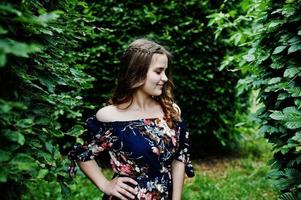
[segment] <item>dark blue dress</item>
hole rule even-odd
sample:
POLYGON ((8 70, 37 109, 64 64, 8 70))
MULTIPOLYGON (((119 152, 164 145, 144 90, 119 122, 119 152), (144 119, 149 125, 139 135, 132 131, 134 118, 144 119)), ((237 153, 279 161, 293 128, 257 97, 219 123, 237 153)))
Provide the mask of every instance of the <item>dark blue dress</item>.
MULTIPOLYGON (((74 176, 75 165, 76 161, 87 161, 96 158, 103 151, 108 151, 110 155, 112 167, 115 173, 114 177, 119 176, 126 176, 135 179, 138 183, 138 193, 135 199, 171 199, 172 191, 171 162, 175 159, 185 163, 185 171, 188 177, 194 176, 194 172, 190 160, 190 147, 188 137, 189 136, 183 121, 178 121, 172 129, 168 126, 165 119, 155 118, 127 121, 103 122, 98 121, 96 117, 92 116, 86 120, 86 129, 83 134, 84 140, 84 144, 76 144, 73 149, 69 152, 69 158, 71 162, 69 170, 70 175, 74 176)), ((115 199, 106 197, 104 197, 108 199, 115 199)))

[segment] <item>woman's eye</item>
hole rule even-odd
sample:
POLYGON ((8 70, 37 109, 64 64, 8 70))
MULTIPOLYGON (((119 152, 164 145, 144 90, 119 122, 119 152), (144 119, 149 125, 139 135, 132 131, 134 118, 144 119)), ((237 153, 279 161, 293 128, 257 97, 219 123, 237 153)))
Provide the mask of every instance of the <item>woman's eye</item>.
POLYGON ((162 72, 160 71, 156 71, 157 74, 160 74, 162 72))

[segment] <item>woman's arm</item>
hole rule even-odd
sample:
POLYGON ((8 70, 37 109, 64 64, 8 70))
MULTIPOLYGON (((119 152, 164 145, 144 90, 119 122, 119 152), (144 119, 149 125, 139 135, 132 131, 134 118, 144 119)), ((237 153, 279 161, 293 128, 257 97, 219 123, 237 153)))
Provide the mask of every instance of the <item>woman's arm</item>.
POLYGON ((177 160, 174 160, 172 163, 172 181, 173 187, 172 196, 172 200, 181 200, 181 196, 183 187, 183 184, 185 176, 185 165, 184 163, 177 160))
POLYGON ((137 194, 137 190, 129 186, 126 182, 133 183, 131 184, 137 185, 136 181, 128 177, 117 177, 110 181, 106 179, 106 178, 101 171, 98 166, 95 160, 91 160, 83 162, 78 160, 78 164, 81 169, 96 186, 99 189, 106 194, 110 196, 115 196, 123 200, 124 199, 130 198, 135 199, 134 195, 137 194))
POLYGON ((84 161, 86 162, 79 161, 77 162, 79 166, 86 176, 94 183, 97 188, 104 192, 105 192, 105 185, 107 182, 108 181, 99 168, 95 160, 84 161))

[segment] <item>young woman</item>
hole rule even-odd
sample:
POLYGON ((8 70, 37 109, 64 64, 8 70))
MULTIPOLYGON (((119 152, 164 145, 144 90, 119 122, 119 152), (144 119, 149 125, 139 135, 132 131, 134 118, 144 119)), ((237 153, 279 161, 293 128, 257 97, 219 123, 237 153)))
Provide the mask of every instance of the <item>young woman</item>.
POLYGON ((70 175, 74 176, 75 165, 76 161, 81 169, 101 191, 105 193, 104 199, 140 199, 151 200, 164 199, 180 200, 185 173, 190 177, 194 176, 193 170, 190 159, 190 151, 188 139, 188 133, 182 120, 180 108, 174 102, 172 93, 171 72, 171 54, 159 44, 145 39, 138 39, 129 45, 121 60, 120 72, 117 85, 108 106, 102 108, 93 116, 87 119, 83 145, 76 144, 69 154, 71 164, 69 169, 70 175), (115 174, 112 180, 108 180, 102 173, 94 159, 100 153, 105 150, 109 152, 111 159, 111 164, 115 174))

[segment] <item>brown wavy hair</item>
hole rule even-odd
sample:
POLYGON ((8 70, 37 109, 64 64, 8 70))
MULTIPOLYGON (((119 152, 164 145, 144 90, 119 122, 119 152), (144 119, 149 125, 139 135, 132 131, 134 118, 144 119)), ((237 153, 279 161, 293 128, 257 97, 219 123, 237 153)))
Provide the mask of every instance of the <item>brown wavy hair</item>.
POLYGON ((121 58, 120 65, 120 69, 118 77, 117 85, 114 90, 111 98, 109 99, 108 104, 117 106, 123 103, 131 102, 130 103, 127 108, 132 104, 133 99, 133 95, 141 85, 141 83, 145 80, 152 58, 154 54, 163 54, 167 56, 168 60, 168 67, 166 70, 166 76, 168 77, 168 81, 164 85, 162 89, 162 95, 152 97, 160 104, 162 108, 167 122, 170 127, 174 126, 175 122, 180 120, 179 112, 173 105, 174 101, 173 94, 173 86, 171 74, 172 74, 171 70, 172 54, 168 51, 162 46, 152 41, 145 39, 137 39, 129 45, 125 52, 121 58))

